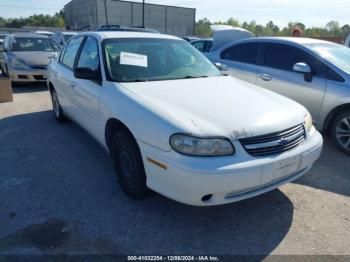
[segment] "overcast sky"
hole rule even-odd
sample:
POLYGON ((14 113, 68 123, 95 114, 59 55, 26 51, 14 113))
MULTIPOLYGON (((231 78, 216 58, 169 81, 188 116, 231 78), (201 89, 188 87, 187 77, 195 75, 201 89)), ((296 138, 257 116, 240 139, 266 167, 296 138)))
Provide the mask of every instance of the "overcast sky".
MULTIPOLYGON (((231 17, 233 17, 241 21, 250 21, 254 19, 258 23, 264 24, 271 20, 281 27, 285 26, 290 21, 298 21, 302 22, 308 26, 324 26, 328 21, 333 20, 339 21, 341 25, 346 23, 350 24, 350 8, 349 1, 341 0, 242 0, 147 0, 148 3, 165 4, 197 8, 197 20, 206 17, 213 21, 219 20, 224 21, 231 17)), ((0 16, 8 18, 11 17, 25 17, 37 13, 44 13, 52 14, 60 10, 70 0, 0 0, 0 16)), ((134 0, 138 3, 142 0, 134 0)))

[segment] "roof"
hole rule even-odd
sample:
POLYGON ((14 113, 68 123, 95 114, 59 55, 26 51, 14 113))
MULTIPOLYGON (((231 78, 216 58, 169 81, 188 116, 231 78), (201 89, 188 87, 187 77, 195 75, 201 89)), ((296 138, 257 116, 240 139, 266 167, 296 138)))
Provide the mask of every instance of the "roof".
POLYGON ((24 37, 39 38, 49 38, 48 36, 39 34, 37 33, 12 33, 11 36, 16 37, 24 37))
POLYGON ((47 31, 38 30, 36 31, 35 32, 35 33, 42 34, 53 34, 53 32, 47 31))
POLYGON ((175 36, 162 34, 154 33, 135 32, 117 31, 103 31, 99 32, 83 32, 79 34, 86 35, 93 35, 99 37, 100 39, 117 38, 150 38, 165 39, 182 40, 182 39, 175 36))
POLYGON ((317 39, 310 38, 294 37, 258 37, 256 38, 248 39, 251 41, 267 40, 277 42, 289 42, 303 45, 321 43, 331 43, 328 41, 317 39))

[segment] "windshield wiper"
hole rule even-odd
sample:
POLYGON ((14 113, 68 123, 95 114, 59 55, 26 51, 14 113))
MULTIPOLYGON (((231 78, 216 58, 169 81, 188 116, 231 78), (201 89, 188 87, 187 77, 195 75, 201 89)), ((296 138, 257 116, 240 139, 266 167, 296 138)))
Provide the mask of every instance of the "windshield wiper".
POLYGON ((145 79, 135 79, 131 80, 121 81, 122 82, 128 82, 126 83, 133 82, 146 82, 149 80, 145 79))
POLYGON ((194 76, 188 75, 184 77, 184 79, 188 79, 199 78, 207 78, 208 76, 207 75, 199 76, 194 76))

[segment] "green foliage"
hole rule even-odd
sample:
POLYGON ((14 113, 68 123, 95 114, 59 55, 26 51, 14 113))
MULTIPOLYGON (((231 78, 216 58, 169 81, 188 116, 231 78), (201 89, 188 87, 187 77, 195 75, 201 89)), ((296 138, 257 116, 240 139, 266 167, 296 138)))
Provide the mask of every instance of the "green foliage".
POLYGON ((350 33, 350 25, 347 24, 342 26, 341 27, 337 21, 331 21, 326 24, 325 27, 315 27, 307 28, 305 24, 297 21, 289 22, 287 26, 282 28, 278 27, 273 21, 269 21, 266 25, 262 25, 258 24, 253 20, 250 22, 246 22, 241 23, 235 18, 231 17, 225 22, 219 21, 213 22, 213 23, 206 18, 199 20, 196 24, 196 35, 201 36, 207 37, 212 35, 210 25, 214 24, 218 24, 229 25, 237 27, 241 27, 251 32, 257 36, 291 36, 292 34, 293 28, 298 27, 304 31, 304 37, 347 37, 350 33))
POLYGON ((5 27, 20 28, 24 26, 53 27, 65 27, 64 19, 63 17, 63 13, 62 11, 58 13, 57 13, 53 16, 40 14, 38 15, 33 15, 26 18, 11 18, 7 19, 0 17, 0 27, 5 27))

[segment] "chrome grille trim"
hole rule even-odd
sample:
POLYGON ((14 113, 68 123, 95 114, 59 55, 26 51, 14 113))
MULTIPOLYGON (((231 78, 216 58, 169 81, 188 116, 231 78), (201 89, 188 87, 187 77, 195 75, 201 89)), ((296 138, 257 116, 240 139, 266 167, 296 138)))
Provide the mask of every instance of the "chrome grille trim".
POLYGON ((283 131, 265 135, 249 138, 244 139, 240 139, 241 144, 250 155, 255 156, 267 156, 272 155, 279 154, 297 147, 305 142, 306 137, 305 130, 303 124, 294 127, 283 131))

